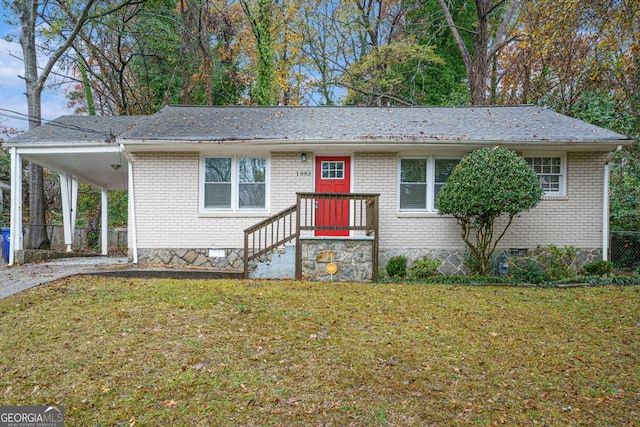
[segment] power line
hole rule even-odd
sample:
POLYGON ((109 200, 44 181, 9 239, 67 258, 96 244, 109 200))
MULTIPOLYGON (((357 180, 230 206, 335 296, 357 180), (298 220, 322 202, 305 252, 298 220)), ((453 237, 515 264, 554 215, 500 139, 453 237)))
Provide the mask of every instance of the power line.
MULTIPOLYGON (((57 127, 70 130, 75 130, 93 133, 107 136, 109 139, 112 135, 112 132, 107 133, 88 128, 83 127, 75 125, 56 122, 57 119, 52 120, 44 119, 40 116, 40 121, 49 126, 57 127)), ((27 121, 31 121, 31 117, 27 114, 21 113, 16 111, 0 108, 0 115, 8 118, 27 121), (9 115, 14 114, 18 116, 9 115)))

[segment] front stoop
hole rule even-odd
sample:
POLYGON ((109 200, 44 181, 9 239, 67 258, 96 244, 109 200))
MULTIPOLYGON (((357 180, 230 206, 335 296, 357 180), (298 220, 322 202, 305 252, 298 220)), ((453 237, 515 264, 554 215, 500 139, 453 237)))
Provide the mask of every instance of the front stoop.
POLYGON ((375 238, 367 236, 333 237, 323 237, 307 236, 300 239, 302 247, 302 278, 306 280, 321 281, 356 282, 375 282, 374 269, 375 238))

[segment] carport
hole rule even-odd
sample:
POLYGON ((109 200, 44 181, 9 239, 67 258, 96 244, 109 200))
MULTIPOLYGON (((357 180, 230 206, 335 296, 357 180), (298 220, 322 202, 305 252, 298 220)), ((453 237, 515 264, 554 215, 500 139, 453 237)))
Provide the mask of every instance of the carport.
POLYGON ((11 162, 11 213, 10 217, 11 237, 9 255, 9 265, 13 265, 16 252, 24 249, 23 226, 23 196, 22 191, 23 163, 27 161, 34 162, 57 173, 60 179, 65 244, 70 252, 73 242, 77 212, 78 183, 82 182, 100 190, 102 195, 101 230, 101 253, 107 255, 108 209, 108 191, 128 189, 131 165, 122 147, 116 143, 116 137, 144 119, 144 116, 63 116, 55 120, 34 129, 7 142, 5 146, 10 148, 11 162))

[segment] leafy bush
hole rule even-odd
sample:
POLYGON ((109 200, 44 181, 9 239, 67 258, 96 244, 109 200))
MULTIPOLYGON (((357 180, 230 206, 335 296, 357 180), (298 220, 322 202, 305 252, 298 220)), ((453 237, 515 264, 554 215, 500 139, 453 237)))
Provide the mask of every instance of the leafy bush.
POLYGON ((600 261, 595 261, 588 263, 583 266, 583 270, 590 275, 605 276, 614 273, 614 266, 613 262, 609 261, 599 260, 600 261))
POLYGON ((477 259, 469 249, 467 248, 466 252, 465 250, 465 255, 464 264, 467 268, 469 273, 470 274, 474 275, 479 274, 480 266, 479 268, 479 263, 477 259))
POLYGON ((407 272, 407 258, 403 256, 397 256, 389 259, 386 267, 386 271, 390 278, 402 278, 406 276, 407 272))
POLYGON ((517 280, 521 282, 535 284, 540 284, 545 283, 549 281, 549 277, 542 267, 534 260, 528 257, 523 267, 517 265, 516 264, 512 270, 513 272, 513 277, 517 280))
POLYGON ((573 277, 577 274, 574 264, 577 254, 577 250, 572 246, 565 246, 563 249, 552 244, 545 247, 542 257, 543 261, 547 267, 545 271, 551 281, 555 281, 573 277))
POLYGON ((438 194, 436 204, 440 214, 447 214, 453 216, 461 228, 461 236, 475 259, 478 273, 484 274, 488 272, 493 252, 516 216, 536 206, 543 194, 538 176, 526 162, 514 153, 502 147, 478 149, 464 157, 451 174, 438 194), (505 215, 504 225, 499 228, 495 227, 497 219, 505 215))
POLYGON ((416 259, 409 270, 409 274, 411 278, 417 280, 421 280, 438 275, 439 274, 438 269, 441 265, 441 261, 437 259, 434 260, 427 257, 421 257, 423 258, 416 259))

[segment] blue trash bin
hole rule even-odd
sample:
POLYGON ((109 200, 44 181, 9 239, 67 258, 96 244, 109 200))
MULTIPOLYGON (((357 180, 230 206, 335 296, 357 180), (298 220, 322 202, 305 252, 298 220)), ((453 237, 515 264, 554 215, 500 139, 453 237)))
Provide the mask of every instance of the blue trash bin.
POLYGON ((3 246, 2 244, 3 249, 4 257, 7 263, 9 262, 10 240, 10 228, 2 228, 2 240, 3 246))

